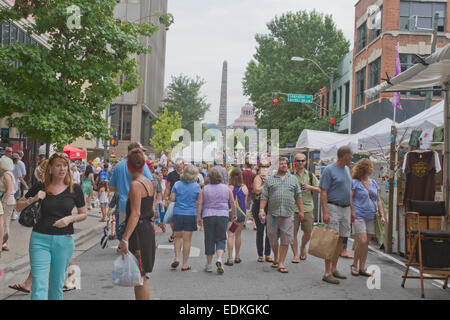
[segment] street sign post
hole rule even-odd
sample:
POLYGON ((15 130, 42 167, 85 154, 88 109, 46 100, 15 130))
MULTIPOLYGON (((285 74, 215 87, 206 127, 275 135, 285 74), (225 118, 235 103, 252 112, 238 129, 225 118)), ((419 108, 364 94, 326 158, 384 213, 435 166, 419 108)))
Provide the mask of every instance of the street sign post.
POLYGON ((288 94, 288 102, 295 102, 308 103, 312 103, 313 101, 313 97, 312 95, 296 94, 288 94))

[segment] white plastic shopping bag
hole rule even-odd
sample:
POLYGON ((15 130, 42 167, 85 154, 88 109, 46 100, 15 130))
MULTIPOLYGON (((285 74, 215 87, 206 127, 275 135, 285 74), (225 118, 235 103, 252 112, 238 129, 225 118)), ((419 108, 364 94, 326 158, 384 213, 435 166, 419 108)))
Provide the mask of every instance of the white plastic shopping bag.
POLYGON ((176 202, 170 202, 170 203, 165 214, 164 219, 164 224, 169 224, 173 222, 173 211, 175 203, 176 202))
POLYGON ((137 259, 133 254, 129 253, 123 258, 121 256, 116 259, 114 263, 112 275, 113 282, 115 285, 128 287, 139 286, 143 286, 143 281, 137 259))

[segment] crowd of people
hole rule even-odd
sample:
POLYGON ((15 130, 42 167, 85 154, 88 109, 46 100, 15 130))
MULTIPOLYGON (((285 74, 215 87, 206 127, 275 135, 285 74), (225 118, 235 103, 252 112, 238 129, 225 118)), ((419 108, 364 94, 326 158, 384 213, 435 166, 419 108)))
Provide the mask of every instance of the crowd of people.
MULTIPOLYGON (((261 263, 268 262, 281 273, 288 273, 286 258, 290 245, 294 257, 291 262, 296 263, 307 259, 307 245, 310 240, 314 224, 314 208, 313 193, 320 194, 324 224, 340 233, 333 258, 325 261, 323 280, 334 285, 347 276, 336 268, 340 256, 346 257, 342 243, 349 237, 352 223, 356 234, 356 247, 350 271, 352 275, 370 276, 365 267, 369 243, 375 232, 375 214, 380 214, 384 224, 383 207, 376 182, 369 177, 373 172, 373 164, 367 159, 360 160, 351 170, 352 150, 346 146, 339 149, 337 162, 326 167, 320 179, 307 170, 307 156, 301 153, 295 155, 291 173, 288 159, 280 157, 276 164, 263 159, 256 165, 246 162, 243 168, 218 162, 213 166, 205 164, 185 164, 181 158, 172 163, 164 153, 155 161, 149 161, 140 143, 130 143, 127 157, 113 164, 96 159, 83 165, 80 161, 70 162, 65 154, 55 153, 48 160, 42 161, 35 171, 36 182, 29 189, 26 185, 21 167, 17 164, 20 158, 8 151, 0 161, 0 191, 3 195, 0 217, 0 237, 9 232, 9 222, 14 210, 19 212, 34 202, 41 201, 42 217, 33 228, 29 250, 31 269, 30 275, 22 284, 10 285, 12 289, 31 293, 31 299, 62 299, 63 289, 70 290, 65 283, 65 276, 74 250, 73 225, 86 219, 88 210, 95 206, 101 209, 101 221, 106 223, 104 248, 108 239, 119 238, 120 242, 117 251, 124 256, 131 253, 138 259, 144 285, 135 287, 135 299, 150 299, 148 280, 155 262, 157 245, 155 235, 159 229, 166 233, 165 216, 170 214, 170 234, 168 241, 174 243, 174 258, 169 268, 176 269, 181 264, 181 271, 190 271, 189 258, 193 231, 203 230, 206 262, 204 271, 213 273, 213 257, 218 275, 225 273, 224 267, 241 263, 242 232, 250 218, 256 233, 256 260, 261 263), (298 240, 300 227, 304 233, 298 240), (76 206, 77 214, 72 216, 72 211, 76 206), (17 192, 30 189, 22 194, 17 192)), ((9 250, 7 236, 2 250, 9 250)))

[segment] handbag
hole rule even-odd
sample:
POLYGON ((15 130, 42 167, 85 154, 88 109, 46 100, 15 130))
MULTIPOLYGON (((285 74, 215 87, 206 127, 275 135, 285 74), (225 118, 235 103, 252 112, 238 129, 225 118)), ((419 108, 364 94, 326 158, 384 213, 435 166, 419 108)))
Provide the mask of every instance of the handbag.
POLYGON ((322 259, 329 260, 332 258, 339 240, 339 233, 331 228, 327 228, 318 226, 315 226, 312 232, 311 239, 308 252, 309 254, 322 259))
POLYGON ((19 223, 24 226, 27 227, 33 227, 38 223, 41 218, 41 200, 38 201, 30 205, 23 210, 21 212, 19 219, 19 223))

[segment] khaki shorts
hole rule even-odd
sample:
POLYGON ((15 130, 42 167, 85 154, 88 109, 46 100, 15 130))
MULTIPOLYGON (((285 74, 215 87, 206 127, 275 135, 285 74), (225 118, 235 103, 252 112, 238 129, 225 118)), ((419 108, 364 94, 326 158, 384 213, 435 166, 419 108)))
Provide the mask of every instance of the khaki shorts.
POLYGON ((267 230, 267 234, 270 244, 277 244, 280 238, 280 245, 288 245, 293 244, 294 220, 294 216, 286 217, 274 217, 270 215, 267 215, 266 220, 267 230))
POLYGON ((355 234, 364 234, 375 235, 375 220, 370 220, 356 219, 353 225, 354 230, 355 234))
POLYGON ((351 211, 350 206, 345 208, 340 207, 333 204, 327 203, 328 214, 330 218, 330 224, 326 225, 326 227, 330 228, 338 232, 340 237, 350 237, 350 219, 351 211))
POLYGON ((303 232, 308 233, 312 233, 314 221, 314 216, 313 212, 304 212, 304 217, 303 221, 300 221, 299 214, 298 212, 295 212, 294 219, 294 234, 297 234, 299 230, 301 223, 301 228, 303 232))

